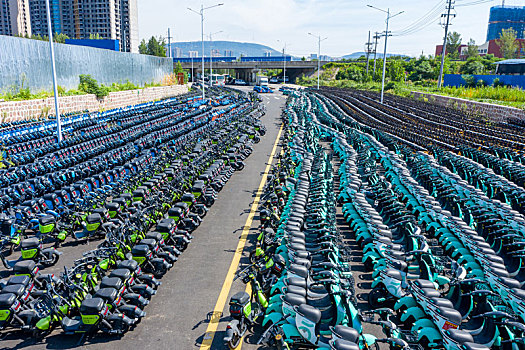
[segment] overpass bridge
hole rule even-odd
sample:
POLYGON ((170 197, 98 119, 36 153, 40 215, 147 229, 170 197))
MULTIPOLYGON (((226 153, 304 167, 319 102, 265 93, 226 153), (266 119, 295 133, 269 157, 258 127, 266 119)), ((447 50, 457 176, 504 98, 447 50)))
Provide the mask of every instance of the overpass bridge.
MULTIPOLYGON (((230 70, 234 70, 236 79, 242 79, 248 82, 255 82, 257 74, 264 70, 275 69, 283 69, 284 61, 232 61, 228 62, 220 61, 220 58, 214 58, 212 64, 213 69, 230 70)), ((286 61, 286 74, 290 82, 294 82, 297 78, 303 74, 307 75, 313 73, 317 70, 318 62, 316 61, 286 61)), ((181 62, 182 68, 191 72, 191 76, 201 73, 202 58, 195 58, 193 62, 187 62, 187 59, 181 62)), ((209 70, 209 58, 205 58, 205 70, 209 70)), ((320 61, 321 66, 331 62, 327 61, 320 61)), ((174 65, 178 64, 177 58, 174 58, 174 65)))

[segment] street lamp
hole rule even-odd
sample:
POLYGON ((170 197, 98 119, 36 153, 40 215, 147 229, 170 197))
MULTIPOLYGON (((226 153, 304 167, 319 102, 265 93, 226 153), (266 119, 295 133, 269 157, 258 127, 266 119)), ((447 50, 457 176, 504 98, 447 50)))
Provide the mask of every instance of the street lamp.
POLYGON ((286 52, 287 43, 285 42, 280 41, 282 40, 276 40, 284 44, 283 51, 283 85, 287 84, 286 83, 286 57, 285 50, 286 52))
POLYGON ((389 7, 386 11, 382 9, 375 7, 371 5, 366 5, 369 7, 383 12, 387 14, 386 23, 386 30, 384 35, 385 37, 385 45, 384 49, 383 66, 382 81, 381 98, 380 102, 383 103, 384 95, 385 75, 386 71, 387 49, 387 41, 389 34, 388 27, 389 29, 389 20, 392 18, 404 13, 404 11, 401 11, 394 15, 390 15, 390 12, 389 7))
POLYGON ((53 42, 52 29, 51 24, 50 7, 49 0, 46 0, 46 5, 48 28, 48 33, 50 48, 50 58, 51 62, 53 83, 54 95, 55 108, 57 128, 57 139, 59 145, 62 140, 61 124, 59 107, 58 98, 58 92, 56 78, 56 72, 54 51, 53 42))
POLYGON ((204 76, 205 63, 204 62, 204 12, 205 10, 224 5, 222 2, 213 6, 205 7, 202 5, 200 11, 197 11, 192 9, 188 7, 188 11, 189 10, 201 16, 201 32, 202 54, 202 98, 204 101, 205 97, 204 76))
POLYGON ((211 88, 213 83, 212 78, 212 55, 212 45, 213 39, 212 41, 212 36, 216 34, 222 33, 223 32, 222 30, 214 33, 210 33, 209 35, 210 43, 210 86, 211 88))
POLYGON ((320 86, 320 65, 321 47, 321 42, 327 39, 326 37, 322 39, 320 35, 315 35, 311 33, 307 33, 310 35, 318 39, 318 73, 317 86, 317 90, 319 90, 320 86))

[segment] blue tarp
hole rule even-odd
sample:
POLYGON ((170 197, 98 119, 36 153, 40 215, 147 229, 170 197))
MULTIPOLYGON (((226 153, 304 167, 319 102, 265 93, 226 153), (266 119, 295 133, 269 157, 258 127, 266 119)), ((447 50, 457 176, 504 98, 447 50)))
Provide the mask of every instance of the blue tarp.
MULTIPOLYGON (((499 79, 500 82, 504 84, 525 89, 525 75, 473 75, 477 81, 482 80, 488 85, 492 85, 495 79, 499 79)), ((444 86, 453 86, 457 87, 466 85, 462 75, 458 74, 445 74, 444 81, 444 86)))
POLYGON ((115 51, 119 51, 119 40, 105 39, 66 39, 65 44, 73 45, 84 46, 103 49, 107 49, 115 51))

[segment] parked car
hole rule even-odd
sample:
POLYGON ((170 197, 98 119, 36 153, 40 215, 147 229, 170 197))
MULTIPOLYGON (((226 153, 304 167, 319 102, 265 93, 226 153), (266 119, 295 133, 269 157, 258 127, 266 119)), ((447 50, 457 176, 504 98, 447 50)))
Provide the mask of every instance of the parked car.
POLYGON ((278 83, 278 81, 277 77, 272 77, 269 82, 272 83, 278 83))
POLYGON ((238 85, 246 86, 247 84, 244 80, 240 79, 235 79, 235 83, 233 84, 238 85))

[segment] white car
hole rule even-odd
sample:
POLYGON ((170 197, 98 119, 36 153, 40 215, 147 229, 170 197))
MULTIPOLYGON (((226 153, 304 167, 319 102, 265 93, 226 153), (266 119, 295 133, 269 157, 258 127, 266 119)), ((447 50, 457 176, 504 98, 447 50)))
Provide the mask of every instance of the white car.
POLYGON ((269 82, 272 83, 278 83, 278 79, 276 77, 272 77, 269 82))
POLYGON ((244 86, 248 84, 243 80, 241 79, 235 79, 235 83, 233 84, 238 85, 242 85, 244 86))

